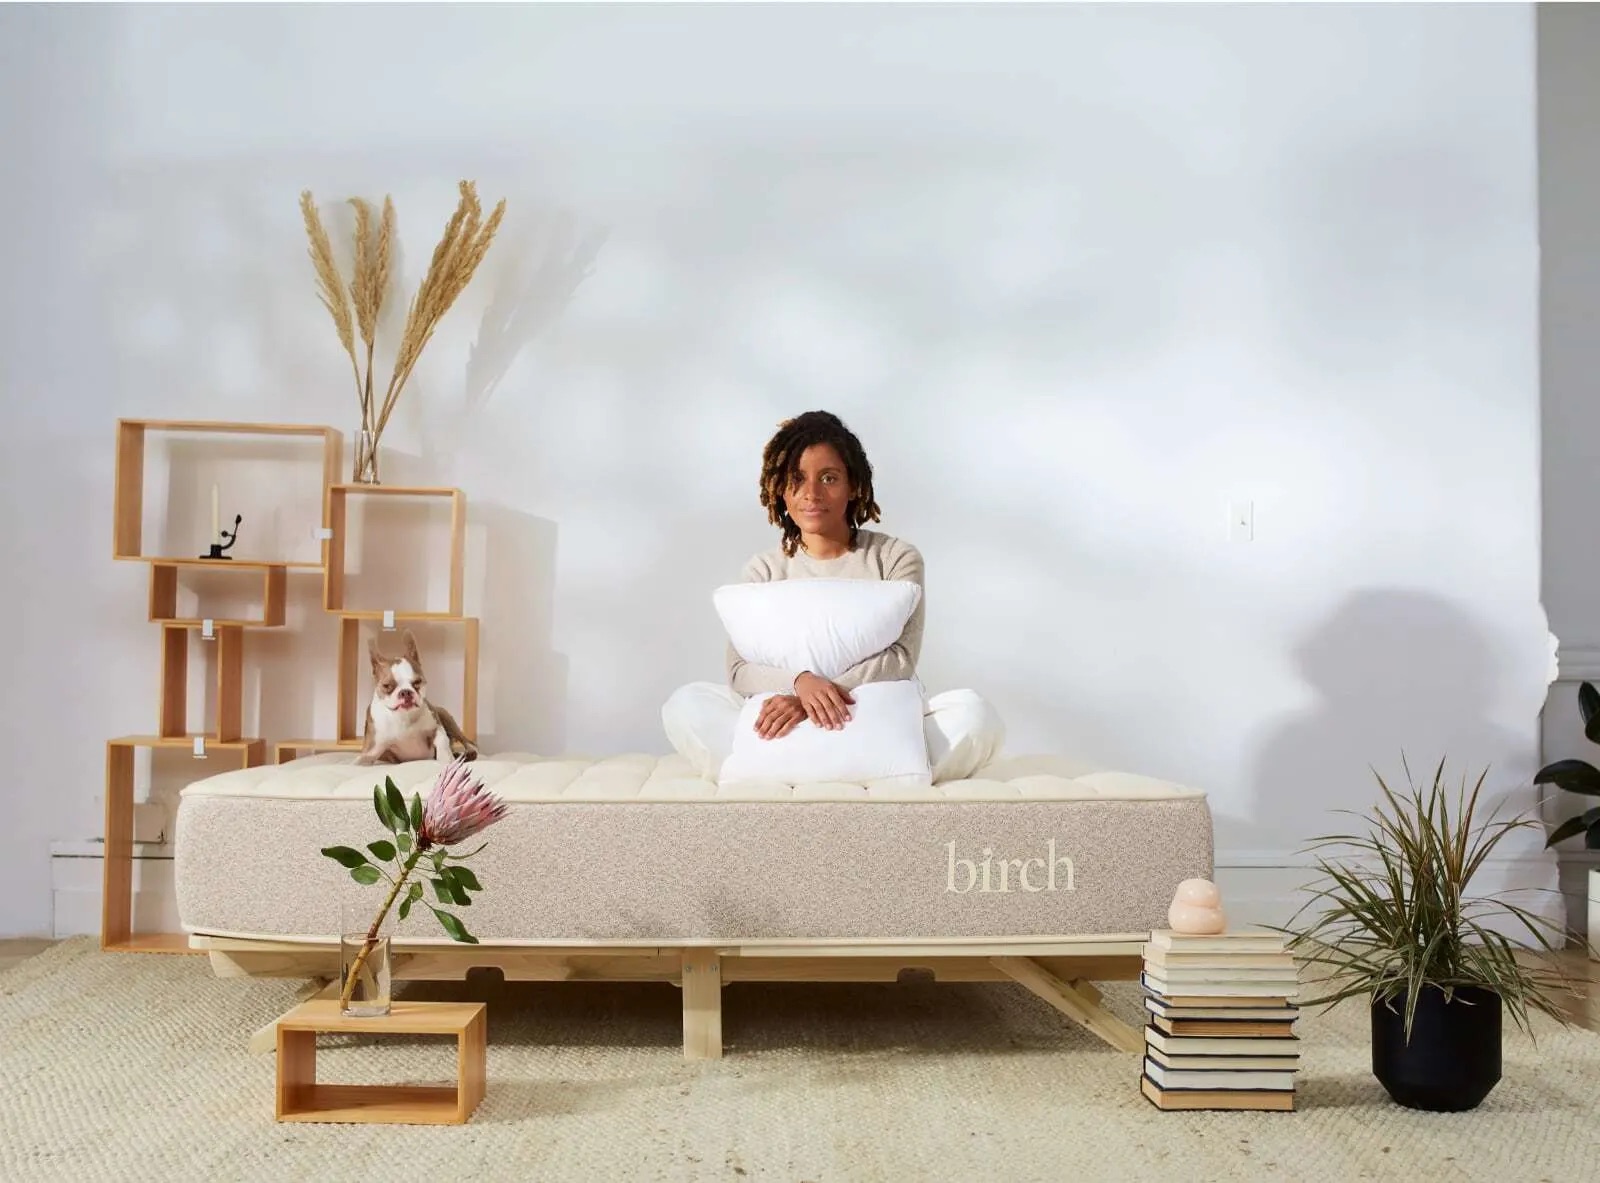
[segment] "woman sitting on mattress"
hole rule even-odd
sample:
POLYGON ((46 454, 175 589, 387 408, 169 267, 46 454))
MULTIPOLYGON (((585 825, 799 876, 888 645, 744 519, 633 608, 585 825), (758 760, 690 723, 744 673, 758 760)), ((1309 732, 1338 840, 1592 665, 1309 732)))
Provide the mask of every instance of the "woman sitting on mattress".
MULTIPOLYGON (((814 578, 912 581, 923 587, 923 560, 916 547, 890 535, 862 528, 864 522, 881 520, 872 485, 872 469, 858 438, 833 414, 815 410, 785 422, 766 445, 760 484, 762 505, 782 532, 779 546, 754 556, 743 569, 744 582, 814 578)), ((677 690, 663 707, 663 721, 672 746, 689 760, 699 774, 713 779, 732 746, 733 732, 746 698, 769 693, 755 727, 768 740, 785 736, 805 718, 826 729, 849 726, 852 688, 868 683, 916 679, 924 625, 924 601, 920 599, 897 641, 831 680, 807 671, 791 671, 746 662, 730 643, 727 654, 728 684, 693 683, 677 690)), ((968 777, 998 754, 1005 732, 994 708, 970 689, 931 696, 924 725, 935 782, 968 777)))

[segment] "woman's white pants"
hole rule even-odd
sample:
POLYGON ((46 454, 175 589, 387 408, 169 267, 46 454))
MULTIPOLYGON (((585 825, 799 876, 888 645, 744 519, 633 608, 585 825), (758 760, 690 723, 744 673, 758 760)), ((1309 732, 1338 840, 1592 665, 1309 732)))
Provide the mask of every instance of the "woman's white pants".
MULTIPOLYGON (((968 778, 998 756, 1004 741, 1004 727, 995 709, 974 690, 958 689, 929 697, 923 722, 934 783, 968 778)), ((745 698, 724 684, 697 681, 678 688, 662 707, 662 721, 670 744, 686 758, 698 774, 714 781, 731 748, 745 698)))

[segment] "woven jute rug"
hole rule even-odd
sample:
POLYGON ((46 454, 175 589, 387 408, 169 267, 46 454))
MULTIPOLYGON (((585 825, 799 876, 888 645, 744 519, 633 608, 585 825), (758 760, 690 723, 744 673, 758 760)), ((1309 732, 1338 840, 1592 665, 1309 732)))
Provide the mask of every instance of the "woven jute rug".
MULTIPOLYGON (((1164 1114, 1138 1093, 1138 1056, 1113 1052, 1019 987, 998 984, 734 985, 725 990, 725 1059, 690 1063, 681 1056, 680 996, 673 986, 574 983, 405 987, 404 997, 476 997, 490 1002, 487 1098, 465 1127, 284 1124, 274 1121, 274 1056, 247 1053, 249 1033, 294 1005, 295 983, 213 979, 205 958, 101 953, 89 939, 72 939, 0 975, 0 1179, 7 1180, 692 1180, 1328 1180, 1572 1180, 1600 1178, 1600 1036, 1540 1019, 1535 1042, 1508 1027, 1504 1079, 1478 1111, 1456 1115, 1419 1114, 1394 1106, 1371 1075, 1366 1010, 1352 1004, 1306 1016, 1298 1112, 1164 1114)), ((453 1079, 454 1048, 442 1040, 323 1037, 318 1068, 322 1081, 447 1083, 453 1079)), ((1131 1022, 1141 1015, 1134 987, 1108 988, 1108 1004, 1131 1022)))

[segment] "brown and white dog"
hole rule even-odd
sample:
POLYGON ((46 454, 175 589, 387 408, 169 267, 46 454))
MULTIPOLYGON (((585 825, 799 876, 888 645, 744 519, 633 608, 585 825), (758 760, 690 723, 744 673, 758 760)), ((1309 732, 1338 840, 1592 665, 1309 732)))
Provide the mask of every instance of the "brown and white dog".
POLYGON ((376 639, 368 641, 375 687, 366 715, 363 750, 355 762, 360 765, 435 759, 447 762, 462 754, 470 761, 479 754, 475 744, 466 738, 449 712, 428 702, 424 693, 425 677, 415 639, 408 629, 402 632, 403 653, 399 658, 381 654, 376 639))

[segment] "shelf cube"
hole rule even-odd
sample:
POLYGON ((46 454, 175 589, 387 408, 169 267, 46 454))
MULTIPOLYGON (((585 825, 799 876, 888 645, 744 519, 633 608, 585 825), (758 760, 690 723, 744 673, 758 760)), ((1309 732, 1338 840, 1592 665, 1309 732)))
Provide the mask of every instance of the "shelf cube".
MULTIPOLYGON (((245 439, 259 446, 269 440, 304 440, 319 446, 313 455, 320 469, 315 501, 307 498, 324 531, 328 528, 325 488, 337 479, 344 439, 337 429, 321 425, 137 419, 118 419, 117 430, 113 514, 113 558, 120 560, 194 561, 210 542, 201 543, 197 516, 194 545, 167 545, 170 555, 149 554, 144 548, 145 514, 144 492, 147 446, 152 435, 167 434, 230 437, 245 439)), ((319 544, 318 560, 290 560, 262 554, 257 548, 269 536, 261 521, 247 520, 241 528, 242 541, 232 553, 235 562, 275 562, 288 567, 319 569, 325 566, 328 546, 325 537, 319 544)), ((275 506, 284 499, 282 489, 275 490, 275 506)), ((254 459, 247 456, 237 461, 241 466, 254 459)), ((225 528, 232 528, 232 513, 225 521, 225 528)), ((281 465, 281 456, 272 461, 281 465)))
POLYGON ((369 1017, 344 1017, 337 998, 311 1000, 289 1011, 276 1022, 276 1120, 336 1123, 466 1124, 486 1093, 487 1028, 485 1004, 395 1000, 388 1015, 369 1017), (457 1046, 457 1078, 454 1086, 324 1084, 317 1081, 317 1034, 323 1032, 339 1034, 404 1035, 454 1035, 457 1046))
POLYGON ((250 767, 263 763, 264 745, 260 739, 215 740, 203 735, 150 736, 134 735, 108 740, 106 754, 105 823, 105 851, 103 877, 101 948, 108 951, 152 952, 188 952, 185 934, 138 934, 133 931, 133 874, 134 757, 136 749, 186 749, 201 761, 214 759, 228 767, 250 767))
MULTIPOLYGON (((374 619, 402 616, 409 620, 460 619, 464 611, 464 563, 466 520, 465 496, 459 489, 449 488, 355 484, 335 484, 328 487, 326 515, 331 533, 326 559, 323 606, 325 611, 374 619), (350 499, 372 500, 437 499, 448 501, 450 513, 449 551, 447 558, 449 578, 448 609, 433 612, 418 605, 393 604, 355 605, 349 602, 348 556, 350 499)), ((406 571, 415 571, 424 565, 414 548, 407 551, 406 571)))
POLYGON ((427 613, 392 613, 389 620, 378 620, 368 613, 341 614, 337 684, 338 728, 335 743, 340 746, 353 741, 359 748, 364 730, 364 708, 372 693, 369 656, 362 638, 363 629, 375 627, 380 650, 397 655, 399 651, 398 631, 410 624, 429 626, 458 623, 462 626, 461 687, 459 695, 438 691, 438 667, 448 663, 441 661, 437 646, 428 645, 426 634, 417 637, 425 672, 429 682, 428 698, 449 710, 468 739, 477 741, 477 693, 479 658, 479 620, 474 617, 449 618, 427 613))
POLYGON ((149 621, 157 623, 204 627, 209 619, 212 626, 233 625, 260 627, 282 627, 286 619, 287 564, 198 560, 153 560, 150 565, 149 621), (178 606, 179 583, 184 572, 202 569, 208 574, 243 574, 261 579, 261 613, 259 617, 211 617, 201 614, 180 616, 178 606))

